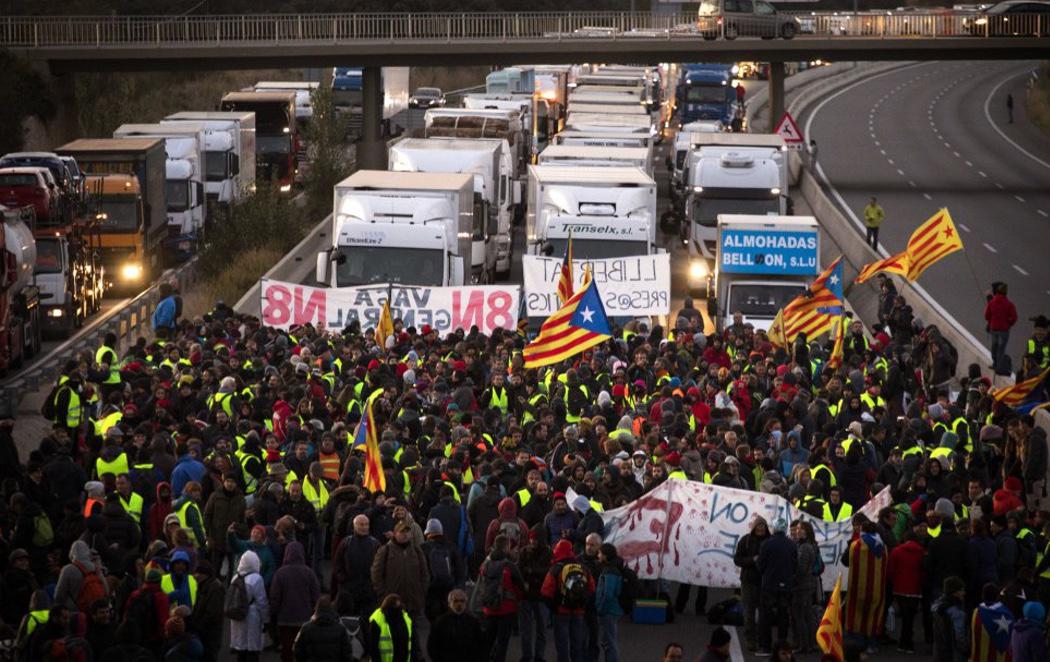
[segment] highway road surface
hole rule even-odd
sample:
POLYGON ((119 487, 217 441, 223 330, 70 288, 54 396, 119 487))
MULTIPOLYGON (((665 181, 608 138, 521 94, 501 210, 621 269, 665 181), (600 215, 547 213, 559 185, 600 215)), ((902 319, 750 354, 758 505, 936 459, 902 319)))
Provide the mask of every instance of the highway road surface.
POLYGON ((1031 328, 1028 317, 1050 312, 1050 240, 1050 139, 1029 123, 1024 114, 1024 84, 1037 62, 935 62, 902 68, 861 81, 833 94, 814 105, 802 121, 807 137, 817 140, 820 169, 843 205, 858 219, 870 196, 875 195, 887 213, 880 235, 881 246, 890 254, 903 250, 912 230, 941 207, 950 208, 966 250, 948 257, 924 273, 919 283, 971 334, 987 347, 983 310, 986 292, 993 281, 1007 282, 1021 320, 1011 333, 1009 348, 1015 367, 1031 328), (1007 123, 1006 94, 1014 99, 1014 124, 1007 123))

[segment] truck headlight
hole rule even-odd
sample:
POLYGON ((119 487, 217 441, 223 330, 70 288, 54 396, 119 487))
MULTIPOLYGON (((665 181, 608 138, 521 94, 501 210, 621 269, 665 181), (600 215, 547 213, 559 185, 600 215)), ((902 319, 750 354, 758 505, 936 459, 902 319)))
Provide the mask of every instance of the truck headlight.
POLYGON ((980 18, 975 19, 974 24, 978 26, 983 26, 987 24, 989 20, 985 17, 980 17, 980 18))
POLYGON ((689 266, 689 278, 693 281, 698 281, 708 276, 709 271, 705 262, 701 260, 692 261, 689 266))
POLYGON ((60 308, 52 308, 47 311, 47 316, 54 318, 59 318, 63 316, 63 310, 60 308))
POLYGON ((120 272, 122 281, 137 281, 141 279, 143 275, 143 268, 141 264, 131 262, 123 264, 120 272))
POLYGON ((282 193, 286 193, 290 192, 292 188, 290 184, 280 186, 279 192, 280 191, 282 193))
POLYGON ((779 187, 772 187, 770 190, 771 195, 775 195, 773 196, 779 195, 781 191, 779 187))

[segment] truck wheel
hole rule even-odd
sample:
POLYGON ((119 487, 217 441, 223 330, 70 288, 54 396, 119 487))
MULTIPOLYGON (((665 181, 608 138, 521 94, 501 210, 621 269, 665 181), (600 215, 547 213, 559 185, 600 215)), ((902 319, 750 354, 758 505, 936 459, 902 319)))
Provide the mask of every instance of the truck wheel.
POLYGON ((781 30, 781 34, 782 38, 786 40, 790 40, 794 38, 797 33, 797 26, 793 23, 787 23, 782 26, 781 30))

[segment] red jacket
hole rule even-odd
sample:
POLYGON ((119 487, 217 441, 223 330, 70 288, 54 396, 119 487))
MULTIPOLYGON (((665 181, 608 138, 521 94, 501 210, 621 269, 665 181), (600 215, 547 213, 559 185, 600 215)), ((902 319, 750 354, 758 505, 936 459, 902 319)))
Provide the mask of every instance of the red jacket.
POLYGON ((887 576, 892 585, 893 595, 912 596, 921 596, 923 580, 922 574, 923 562, 925 551, 921 544, 914 540, 909 540, 904 543, 894 547, 890 554, 887 576))
POLYGON ((986 305, 984 316, 990 331, 1007 331, 1017 322, 1018 317, 1015 305, 1004 294, 996 294, 990 299, 986 305))
MULTIPOLYGON (((545 578, 540 593, 547 601, 557 603, 557 614, 565 614, 582 615, 586 612, 585 608, 571 608, 559 603, 559 598, 561 591, 561 581, 560 574, 564 564, 577 562, 571 543, 567 540, 561 540, 554 547, 552 558, 552 566, 545 578)), ((583 570, 587 577, 589 594, 593 595, 595 591, 595 584, 594 579, 584 565, 583 570)))

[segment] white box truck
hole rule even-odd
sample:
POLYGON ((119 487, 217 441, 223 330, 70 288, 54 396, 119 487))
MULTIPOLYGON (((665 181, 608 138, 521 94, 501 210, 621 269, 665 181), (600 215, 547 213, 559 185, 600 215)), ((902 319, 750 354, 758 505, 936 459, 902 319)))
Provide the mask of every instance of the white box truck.
POLYGON ((579 167, 637 167, 651 177, 654 176, 650 150, 642 147, 614 147, 579 145, 549 145, 539 156, 539 165, 579 167))
POLYGON ((810 283, 820 270, 820 232, 817 220, 810 216, 777 216, 720 214, 717 219, 717 236, 718 246, 715 272, 708 278, 708 311, 719 332, 730 324, 734 313, 739 312, 758 329, 768 329, 779 310, 793 299, 807 290, 810 283))
POLYGON ((205 153, 204 157, 205 191, 209 202, 227 206, 256 190, 255 153, 255 112, 221 111, 184 111, 167 116, 161 124, 199 124, 205 127, 205 153))
POLYGON ((391 171, 434 173, 465 173, 473 176, 474 206, 482 221, 475 220, 479 231, 474 233, 472 246, 471 275, 472 281, 478 283, 492 283, 497 272, 510 273, 510 229, 512 216, 510 182, 509 177, 500 170, 502 149, 500 140, 429 139, 405 138, 391 144, 388 154, 388 166, 391 171))
POLYGON ((475 230, 473 178, 470 174, 394 173, 389 171, 361 170, 334 186, 332 247, 317 255, 316 276, 318 282, 334 287, 347 287, 381 283, 427 286, 462 286, 467 284, 463 273, 471 258, 471 237, 475 230))
POLYGON ((165 245, 171 255, 177 260, 185 260, 195 253, 201 240, 207 219, 204 179, 205 126, 197 123, 171 124, 124 124, 114 131, 113 138, 147 137, 164 139, 166 156, 166 183, 165 187, 169 237, 165 245))
POLYGON ((653 254, 659 251, 656 246, 656 182, 641 169, 629 167, 589 167, 569 168, 547 165, 536 165, 529 168, 527 231, 527 251, 533 255, 563 256, 571 231, 574 257, 581 259, 593 259, 653 254))
POLYGON ((704 120, 690 123, 682 127, 675 136, 673 158, 669 154, 666 164, 671 176, 671 190, 672 200, 677 199, 684 185, 683 176, 686 168, 687 160, 694 133, 721 133, 725 131, 725 127, 719 120, 704 120))

